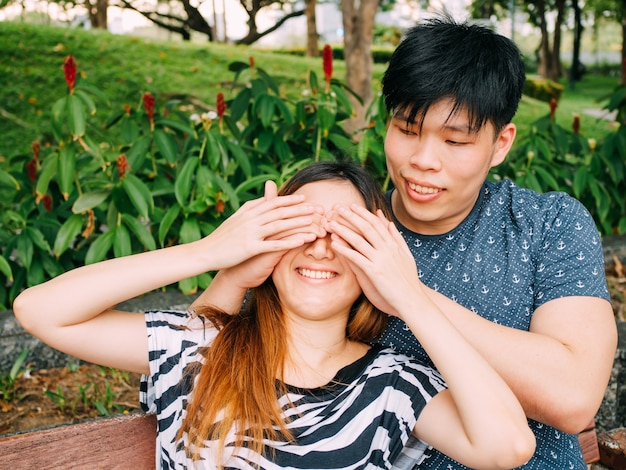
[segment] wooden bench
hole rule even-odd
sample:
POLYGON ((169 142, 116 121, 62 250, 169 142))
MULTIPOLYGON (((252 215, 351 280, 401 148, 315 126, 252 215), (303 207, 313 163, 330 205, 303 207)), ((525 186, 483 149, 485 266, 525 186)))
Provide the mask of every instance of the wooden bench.
POLYGON ((155 415, 135 414, 105 418, 69 425, 8 436, 0 439, 0 468, 13 470, 22 469, 114 469, 151 470, 155 468, 156 421, 155 415))
MULTIPOLYGON (((11 469, 68 469, 72 468, 99 469, 119 469, 146 470, 155 468, 156 419, 154 415, 130 414, 30 432, 0 438, 0 452, 2 468, 11 469)), ((589 464, 600 461, 600 457, 594 421, 592 421, 586 430, 579 435, 579 439, 585 460, 589 464)))

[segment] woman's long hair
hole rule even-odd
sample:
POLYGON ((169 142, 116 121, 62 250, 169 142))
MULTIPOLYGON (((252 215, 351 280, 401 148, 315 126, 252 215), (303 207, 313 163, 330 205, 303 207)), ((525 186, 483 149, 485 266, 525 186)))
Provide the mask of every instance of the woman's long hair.
MULTIPOLYGON (((233 427, 236 431, 235 447, 245 445, 258 455, 264 452, 263 439, 278 440, 291 440, 292 436, 286 425, 276 396, 286 393, 286 385, 276 378, 282 378, 287 354, 287 331, 283 313, 276 289, 270 277, 260 286, 252 290, 245 307, 239 314, 231 315, 207 306, 197 310, 197 314, 208 318, 220 331, 212 344, 201 351, 205 359, 200 369, 179 435, 187 434, 190 457, 196 456, 208 439, 218 446, 214 450, 218 461, 222 458, 226 436, 233 427)), ((359 191, 369 211, 382 210, 389 216, 385 200, 373 178, 363 169, 351 163, 319 162, 297 172, 279 191, 279 195, 290 195, 306 184, 326 180, 348 181, 359 191)), ((345 333, 349 339, 368 343, 382 333, 388 317, 372 305, 362 294, 353 305, 345 333)))

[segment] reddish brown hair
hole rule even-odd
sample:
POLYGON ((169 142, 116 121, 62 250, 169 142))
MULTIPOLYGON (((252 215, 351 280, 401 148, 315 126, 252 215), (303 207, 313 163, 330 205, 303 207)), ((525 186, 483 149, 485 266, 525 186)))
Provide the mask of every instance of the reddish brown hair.
MULTIPOLYGON (((283 313, 276 289, 270 277, 260 286, 252 291, 244 309, 238 315, 230 315, 210 307, 200 309, 195 313, 207 317, 220 331, 213 343, 201 351, 205 359, 199 370, 197 380, 179 436, 187 432, 190 449, 198 449, 204 446, 205 439, 217 442, 216 455, 220 457, 224 449, 224 439, 234 425, 237 431, 237 447, 245 441, 252 451, 260 454, 264 451, 263 438, 291 440, 292 436, 286 427, 276 396, 286 392, 285 384, 278 380, 283 374, 287 352, 287 333, 283 313)), ((306 184, 324 180, 349 181, 362 196, 368 209, 373 212, 380 209, 389 215, 384 198, 375 182, 365 170, 351 163, 320 162, 300 170, 279 190, 279 195, 292 194, 306 184)), ((346 328, 346 336, 354 341, 371 342, 383 331, 388 317, 375 308, 362 294, 354 303, 346 328)))

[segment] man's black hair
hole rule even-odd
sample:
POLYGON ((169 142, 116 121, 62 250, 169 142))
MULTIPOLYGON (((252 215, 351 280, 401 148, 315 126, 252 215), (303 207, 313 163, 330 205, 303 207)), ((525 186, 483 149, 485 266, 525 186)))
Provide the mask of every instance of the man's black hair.
POLYGON ((382 90, 387 109, 399 117, 406 118, 407 122, 416 122, 421 127, 424 117, 431 105, 448 98, 454 103, 452 114, 465 110, 468 114, 471 132, 478 132, 488 121, 493 124, 497 134, 515 115, 523 90, 525 79, 524 65, 520 51, 512 41, 483 26, 465 23, 458 23, 449 16, 439 16, 408 30, 392 56, 382 81, 382 90))

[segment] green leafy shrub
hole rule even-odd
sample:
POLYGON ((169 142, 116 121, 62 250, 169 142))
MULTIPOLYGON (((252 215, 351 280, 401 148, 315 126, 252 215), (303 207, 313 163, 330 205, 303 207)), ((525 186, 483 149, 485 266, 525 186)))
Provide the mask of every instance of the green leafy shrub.
MULTIPOLYGON (((0 176, 1 206, 0 225, 0 271, 4 282, 0 282, 0 306, 5 308, 23 288, 38 284, 77 266, 179 243, 191 242, 207 235, 245 201, 260 195, 265 181, 271 179, 281 183, 300 167, 314 160, 356 158, 358 149, 341 123, 354 114, 349 95, 359 98, 342 83, 332 77, 332 50, 327 46, 324 50, 324 78, 321 82, 314 71, 309 72, 307 88, 297 93, 286 93, 263 68, 256 66, 253 57, 248 63, 234 62, 229 66, 235 77, 230 98, 219 92, 210 111, 198 113, 187 103, 174 99, 163 102, 145 91, 135 105, 113 104, 107 118, 100 118, 99 108, 109 105, 100 91, 81 78, 73 58, 69 55, 63 64, 68 93, 54 104, 52 112, 53 142, 34 142, 31 157, 17 157, 0 176)), ((212 275, 206 274, 179 282, 178 288, 186 294, 207 287, 212 275)))
MULTIPOLYGON (((353 116, 352 100, 360 98, 332 75, 332 49, 323 48, 323 80, 312 70, 303 90, 286 90, 252 59, 230 63, 229 71, 235 75, 230 92, 217 94, 215 104, 203 107, 176 97, 165 99, 147 92, 139 93, 135 104, 108 103, 104 95, 79 75, 72 57, 67 56, 64 66, 67 94, 56 101, 51 112, 52 137, 33 143, 31 156, 18 155, 5 162, 0 178, 0 308, 6 309, 23 288, 41 283, 72 268, 106 259, 196 240, 206 235, 247 200, 261 195, 264 182, 270 178, 280 184, 300 167, 319 159, 354 159, 370 170, 385 190, 391 189, 383 151, 388 117, 382 96, 378 95, 368 109, 368 125, 352 134, 346 131, 345 121, 353 116)), ((502 165, 495 168, 490 177, 496 179, 508 177, 520 185, 540 191, 563 190, 579 198, 590 210, 603 234, 626 233, 626 168, 626 90, 624 86, 616 88, 606 108, 617 113, 616 129, 601 142, 583 137, 576 118, 571 131, 555 122, 556 99, 551 100, 551 113, 537 120, 526 135, 518 135, 518 144, 502 165)), ((207 286, 211 279, 210 273, 181 281, 177 286, 183 293, 192 293, 207 286)))
POLYGON ((558 101, 564 89, 563 85, 557 82, 548 79, 534 78, 527 78, 524 87, 524 94, 531 97, 542 101, 549 102, 553 99, 558 101))

